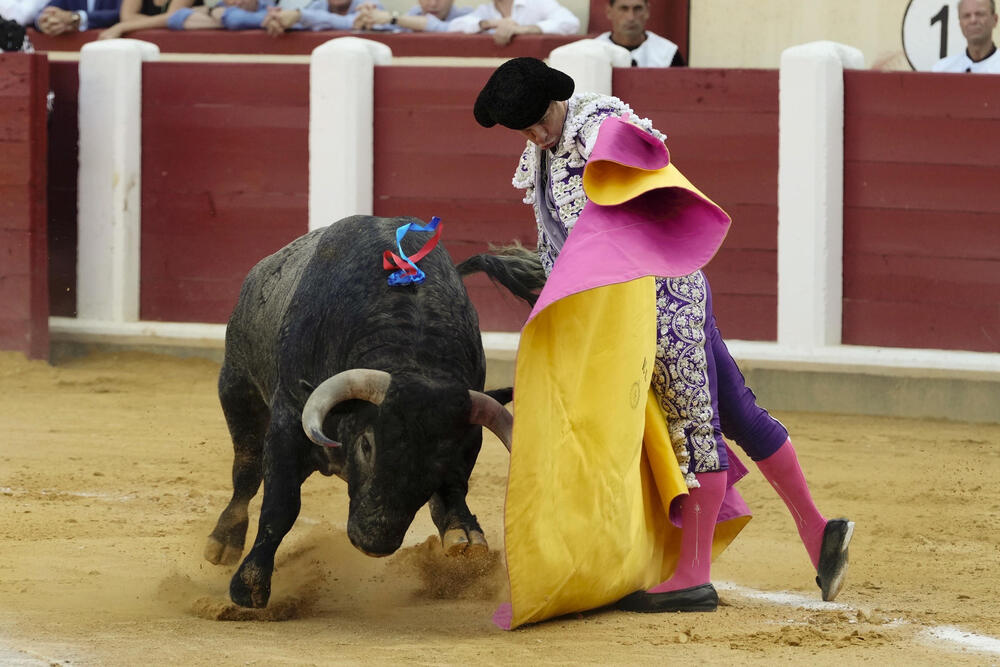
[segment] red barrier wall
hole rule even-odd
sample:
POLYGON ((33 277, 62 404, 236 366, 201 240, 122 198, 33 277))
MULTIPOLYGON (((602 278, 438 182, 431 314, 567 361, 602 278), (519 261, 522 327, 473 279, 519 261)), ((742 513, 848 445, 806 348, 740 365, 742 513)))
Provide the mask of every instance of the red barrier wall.
MULTIPOLYGON (((1000 167, 991 143, 1000 96, 992 77, 956 77, 919 73, 847 72, 845 114, 844 343, 855 344, 997 351, 1000 292, 1000 196, 995 185, 1000 167)), ((143 171, 142 318, 222 323, 227 318, 246 270, 258 259, 304 231, 307 225, 307 68, 303 65, 146 63, 143 171)), ((743 70, 632 70, 615 70, 614 90, 668 134, 672 159, 693 182, 734 216, 734 224, 723 248, 708 267, 723 333, 732 339, 775 340, 776 332, 777 71, 743 70)), ((532 213, 509 183, 522 142, 514 133, 478 128, 468 109, 490 69, 378 67, 375 79, 375 213, 443 217, 446 243, 455 259, 515 238, 534 244, 532 213)), ((53 314, 72 313, 75 281, 76 63, 51 63, 52 86, 56 93, 50 151, 49 223, 53 314)), ((494 286, 474 278, 467 282, 486 330, 517 331, 527 310, 494 286)))
POLYGON ((46 98, 49 74, 44 56, 15 53, 0 53, 0 349, 20 350, 31 358, 47 358, 49 342, 48 329, 48 297, 46 231, 46 98))
POLYGON ((965 77, 957 75, 845 71, 844 270, 843 343, 897 347, 940 348, 1000 352, 1000 157, 994 139, 1000 132, 1000 77, 965 77))
POLYGON ((227 322, 246 272, 259 260, 308 230, 308 70, 307 66, 252 63, 145 63, 143 67, 141 288, 140 318, 148 321, 227 322))
POLYGON ((627 101, 637 114, 651 119, 655 127, 668 135, 667 143, 672 161, 699 189, 729 213, 734 221, 724 245, 706 269, 712 285, 714 307, 723 335, 732 339, 774 341, 777 336, 777 182, 778 160, 778 71, 772 70, 614 69, 613 88, 615 95, 627 101))

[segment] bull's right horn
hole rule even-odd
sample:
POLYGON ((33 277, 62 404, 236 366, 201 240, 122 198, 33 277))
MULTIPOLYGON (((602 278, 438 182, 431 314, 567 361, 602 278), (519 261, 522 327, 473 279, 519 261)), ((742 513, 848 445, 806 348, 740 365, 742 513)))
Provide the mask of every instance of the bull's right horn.
POLYGON ((337 374, 324 381, 313 390, 303 407, 302 416, 302 426, 307 436, 312 442, 329 447, 340 447, 340 443, 325 436, 322 430, 324 421, 330 410, 340 402, 353 399, 363 400, 379 405, 384 399, 391 380, 391 375, 384 371, 369 369, 351 369, 337 374))
POLYGON ((468 422, 472 424, 478 424, 486 427, 498 437, 510 452, 511 449, 513 418, 510 412, 496 400, 487 394, 473 390, 469 390, 471 406, 468 422))

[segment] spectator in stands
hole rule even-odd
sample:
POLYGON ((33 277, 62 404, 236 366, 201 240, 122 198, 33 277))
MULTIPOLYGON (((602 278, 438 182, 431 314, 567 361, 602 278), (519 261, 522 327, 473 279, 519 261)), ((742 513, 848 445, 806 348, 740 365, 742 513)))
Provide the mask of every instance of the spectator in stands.
MULTIPOLYGON (((361 24, 359 12, 362 4, 372 0, 314 0, 301 9, 284 9, 273 5, 255 12, 245 11, 227 11, 223 19, 225 27, 231 29, 265 29, 269 35, 276 37, 289 30, 346 30, 359 29, 361 24)), ((382 5, 376 0, 372 6, 383 10, 382 5)))
POLYGON ((484 32, 491 33, 496 44, 503 46, 509 44, 517 34, 554 34, 567 35, 576 34, 580 27, 579 18, 555 0, 494 0, 478 6, 470 13, 452 20, 448 27, 448 32, 460 32, 472 34, 484 32))
POLYGON ((35 27, 46 35, 53 36, 91 29, 108 27, 118 22, 120 0, 51 0, 39 14, 35 22, 35 27))
POLYGON ((0 0, 0 17, 16 23, 23 27, 32 26, 41 11, 47 3, 47 0, 0 0))
POLYGON ((119 22, 102 31, 97 39, 109 39, 118 38, 130 32, 138 30, 166 28, 170 15, 183 8, 189 8, 195 5, 201 5, 201 0, 197 2, 190 0, 122 0, 120 8, 119 22))
POLYGON ((997 48, 993 40, 993 33, 999 21, 994 0, 959 0, 957 6, 960 28, 967 41, 967 48, 961 53, 941 59, 932 67, 932 71, 944 72, 1000 73, 1000 57, 997 53, 997 48))
POLYGON ((364 29, 390 29, 394 26, 400 31, 446 32, 451 21, 472 11, 471 7, 454 8, 454 0, 419 0, 418 4, 414 6, 405 14, 379 9, 370 4, 363 5, 360 12, 361 18, 360 27, 364 29))
MULTIPOLYGON (((204 6, 184 7, 170 12, 167 22, 167 27, 174 30, 223 29, 258 29, 268 9, 274 6, 276 0, 223 0, 211 7, 204 6)), ((195 5, 201 5, 203 0, 195 0, 195 5)))
POLYGON ((645 67, 670 67, 687 66, 676 44, 669 40, 645 29, 646 24, 650 16, 649 9, 649 0, 610 0, 606 13, 611 24, 612 30, 599 35, 597 39, 613 43, 630 51, 632 58, 632 66, 645 67))

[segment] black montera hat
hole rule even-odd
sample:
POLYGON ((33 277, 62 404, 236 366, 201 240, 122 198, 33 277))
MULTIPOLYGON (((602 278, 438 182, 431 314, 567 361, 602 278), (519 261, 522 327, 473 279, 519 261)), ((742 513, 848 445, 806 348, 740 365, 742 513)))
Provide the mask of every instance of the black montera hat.
POLYGON ((495 70, 480 93, 475 103, 474 114, 478 123, 484 127, 492 127, 498 123, 511 129, 520 130, 537 123, 544 115, 551 101, 567 100, 574 92, 574 83, 571 77, 561 71, 551 68, 539 59, 528 57, 519 57, 508 61, 495 70))

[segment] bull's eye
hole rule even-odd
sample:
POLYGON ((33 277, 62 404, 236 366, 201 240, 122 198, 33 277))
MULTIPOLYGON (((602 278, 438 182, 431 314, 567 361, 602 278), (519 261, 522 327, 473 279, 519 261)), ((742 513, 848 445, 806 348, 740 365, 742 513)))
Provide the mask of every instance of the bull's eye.
POLYGON ((360 450, 364 460, 369 461, 372 459, 374 447, 369 434, 363 434, 359 441, 360 450))

